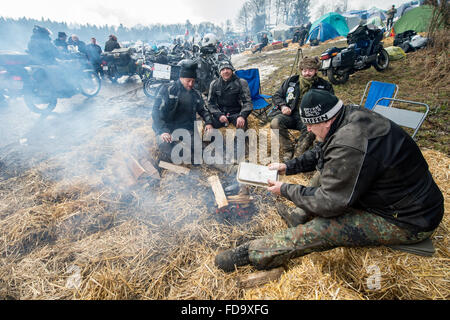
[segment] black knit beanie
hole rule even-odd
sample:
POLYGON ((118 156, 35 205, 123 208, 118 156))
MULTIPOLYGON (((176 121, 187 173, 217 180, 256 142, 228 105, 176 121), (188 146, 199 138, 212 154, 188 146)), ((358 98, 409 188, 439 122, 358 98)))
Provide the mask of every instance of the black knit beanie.
POLYGON ((178 64, 181 66, 180 74, 180 78, 191 78, 196 79, 197 77, 197 64, 195 61, 187 59, 183 60, 178 64))
POLYGON ((300 105, 301 113, 301 119, 303 123, 308 124, 314 124, 327 121, 337 114, 343 105, 342 101, 328 91, 319 89, 310 89, 303 97, 300 105))

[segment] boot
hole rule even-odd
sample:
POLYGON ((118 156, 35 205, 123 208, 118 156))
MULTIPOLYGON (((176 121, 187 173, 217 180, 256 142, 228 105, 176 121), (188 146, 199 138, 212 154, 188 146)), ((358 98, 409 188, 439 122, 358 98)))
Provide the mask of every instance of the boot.
POLYGON ((237 182, 236 182, 224 188, 225 195, 229 196, 230 195, 234 195, 238 193, 240 189, 240 184, 237 182))
POLYGON ((299 208, 290 208, 282 204, 277 204, 277 209, 278 213, 284 221, 285 221, 289 228, 295 227, 301 224, 304 224, 311 220, 312 216, 308 215, 303 209, 299 208))
POLYGON ((290 150, 286 151, 285 150, 283 157, 283 161, 284 163, 292 159, 293 157, 293 152, 290 150))
POLYGON ((249 193, 247 186, 237 182, 224 188, 225 195, 229 196, 232 195, 238 194, 239 195, 248 195, 249 193))
POLYGON ((216 266, 226 272, 230 272, 234 271, 236 267, 242 266, 246 265, 250 263, 248 251, 249 243, 244 244, 239 246, 234 249, 230 249, 222 252, 218 254, 215 258, 215 262, 216 266))
POLYGON ((315 139, 315 135, 311 132, 308 132, 301 136, 296 146, 295 155, 297 157, 299 157, 309 149, 313 144, 315 139))

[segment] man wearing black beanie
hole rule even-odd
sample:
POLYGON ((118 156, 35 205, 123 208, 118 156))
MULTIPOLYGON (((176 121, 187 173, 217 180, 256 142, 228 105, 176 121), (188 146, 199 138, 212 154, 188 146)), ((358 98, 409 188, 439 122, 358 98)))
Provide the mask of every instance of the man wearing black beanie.
MULTIPOLYGON (((178 63, 181 67, 179 80, 163 86, 159 91, 154 103, 152 114, 153 121, 152 126, 157 136, 157 142, 159 150, 161 154, 161 159, 165 161, 172 161, 171 156, 172 150, 176 144, 171 133, 177 129, 185 129, 189 131, 192 139, 194 136, 194 125, 197 113, 202 117, 205 122, 205 131, 212 129, 212 116, 206 108, 204 101, 200 93, 194 88, 197 72, 197 63, 191 60, 186 59, 178 63)), ((194 143, 192 140, 189 146, 194 147, 194 143)), ((191 152, 193 155, 193 148, 191 152)))
POLYGON ((319 170, 320 177, 312 187, 269 180, 268 190, 293 202, 298 208, 289 214, 281 213, 289 228, 275 234, 251 241, 236 248, 219 253, 216 257, 216 265, 226 271, 232 271, 237 266, 251 264, 260 269, 274 268, 284 264, 289 260, 312 252, 323 251, 339 247, 366 246, 400 246, 418 252, 418 246, 410 246, 428 240, 441 221, 444 213, 444 199, 430 172, 426 161, 414 140, 401 128, 393 122, 376 113, 356 105, 345 105, 336 97, 327 91, 312 89, 303 97, 300 107, 300 116, 308 131, 313 132, 319 142, 315 147, 297 158, 282 164, 270 164, 269 168, 288 175, 319 170))

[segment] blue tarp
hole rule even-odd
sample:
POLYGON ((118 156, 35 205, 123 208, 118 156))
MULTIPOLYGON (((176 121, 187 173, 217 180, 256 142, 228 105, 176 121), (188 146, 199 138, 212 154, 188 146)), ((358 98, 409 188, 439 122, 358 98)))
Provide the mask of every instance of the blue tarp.
POLYGON ((340 35, 336 29, 329 24, 325 22, 322 22, 310 31, 309 38, 308 36, 308 41, 314 40, 316 39, 320 41, 321 42, 341 36, 340 35))

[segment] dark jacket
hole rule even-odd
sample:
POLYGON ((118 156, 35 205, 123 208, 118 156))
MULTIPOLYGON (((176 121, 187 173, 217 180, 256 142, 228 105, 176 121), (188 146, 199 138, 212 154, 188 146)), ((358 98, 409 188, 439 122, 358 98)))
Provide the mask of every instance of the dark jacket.
POLYGON ((58 38, 53 41, 55 42, 53 42, 56 47, 61 47, 64 52, 68 51, 67 50, 68 43, 64 40, 58 38))
POLYGON ((117 40, 110 39, 105 43, 105 47, 104 51, 106 52, 110 52, 116 49, 120 48, 120 45, 117 40))
MULTIPOLYGON (((291 115, 293 117, 300 118, 298 107, 300 102, 301 94, 299 79, 300 75, 294 75, 286 80, 273 96, 272 99, 273 106, 277 106, 280 110, 284 106, 288 106, 292 110, 291 115), (292 92, 292 96, 288 95, 292 92)), ((319 89, 326 90, 333 94, 334 94, 334 90, 331 84, 327 81, 320 77, 317 77, 311 88, 314 89, 319 89)))
POLYGON ((152 124, 153 129, 157 135, 164 133, 171 133, 175 130, 181 128, 193 131, 197 112, 204 120, 206 125, 211 124, 212 122, 210 114, 206 108, 201 95, 197 90, 193 89, 187 92, 179 80, 169 84, 165 84, 159 91, 154 103, 152 114, 153 123, 152 124), (181 105, 181 102, 179 98, 182 93, 191 95, 191 105, 181 105), (189 110, 190 114, 186 115, 184 111, 181 114, 181 110, 189 110))
POLYGON ((208 109, 213 116, 218 119, 220 116, 228 114, 233 115, 238 114, 246 119, 252 111, 253 109, 249 87, 247 81, 238 77, 233 74, 231 81, 225 81, 220 77, 211 82, 208 97, 208 101, 207 105, 208 109))
POLYGON ((60 54, 56 46, 52 43, 51 39, 48 35, 40 34, 33 34, 30 39, 28 43, 28 52, 31 56, 35 63, 42 64, 52 64, 56 63, 56 59, 60 54))
POLYGON ((95 62, 99 61, 101 56, 102 50, 100 46, 96 44, 91 43, 86 46, 86 50, 87 54, 89 60, 95 62))
POLYGON ((287 174, 312 171, 317 167, 321 172, 321 187, 306 187, 301 185, 283 184, 281 188, 281 194, 309 213, 327 218, 340 215, 350 208, 363 210, 380 216, 401 227, 420 232, 433 231, 442 219, 444 210, 442 194, 432 177, 426 161, 417 145, 409 135, 396 124, 378 114, 358 106, 343 106, 324 141, 298 158, 287 162, 287 174))

